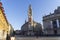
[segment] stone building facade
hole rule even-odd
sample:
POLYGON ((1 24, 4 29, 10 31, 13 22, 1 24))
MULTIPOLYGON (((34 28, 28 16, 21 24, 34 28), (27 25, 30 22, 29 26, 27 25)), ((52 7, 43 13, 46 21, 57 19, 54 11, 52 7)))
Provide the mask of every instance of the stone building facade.
POLYGON ((54 10, 54 13, 50 13, 50 14, 43 17, 43 22, 44 30, 44 34, 60 34, 60 7, 58 7, 58 8, 54 10))
POLYGON ((3 39, 1 40, 6 39, 8 33, 9 35, 10 33, 9 28, 10 30, 9 25, 9 23, 6 17, 3 6, 2 7, 2 2, 0 2, 0 40, 3 39))
POLYGON ((27 21, 26 23, 22 25, 21 30, 23 35, 33 35, 38 34, 39 36, 42 32, 42 25, 40 23, 34 22, 34 24, 31 28, 31 30, 29 30, 28 23, 27 21))

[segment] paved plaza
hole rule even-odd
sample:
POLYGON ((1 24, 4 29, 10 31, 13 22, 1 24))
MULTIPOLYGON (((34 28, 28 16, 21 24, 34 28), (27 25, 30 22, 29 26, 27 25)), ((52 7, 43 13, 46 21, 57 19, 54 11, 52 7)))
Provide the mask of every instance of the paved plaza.
POLYGON ((17 37, 16 35, 16 40, 60 40, 60 37, 17 37))

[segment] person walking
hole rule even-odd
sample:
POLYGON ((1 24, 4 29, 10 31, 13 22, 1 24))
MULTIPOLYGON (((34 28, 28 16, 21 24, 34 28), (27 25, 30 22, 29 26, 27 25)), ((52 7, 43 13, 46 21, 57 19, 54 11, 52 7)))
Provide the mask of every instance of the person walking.
POLYGON ((8 35, 8 31, 7 34, 6 40, 10 40, 10 36, 8 35))

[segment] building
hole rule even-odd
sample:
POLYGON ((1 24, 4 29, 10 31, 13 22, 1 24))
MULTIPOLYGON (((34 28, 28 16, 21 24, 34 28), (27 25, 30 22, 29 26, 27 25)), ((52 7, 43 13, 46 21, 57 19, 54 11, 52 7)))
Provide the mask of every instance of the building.
POLYGON ((58 8, 54 10, 54 13, 50 13, 50 14, 43 17, 43 22, 44 30, 44 34, 56 34, 54 35, 60 34, 60 7, 58 7, 58 8))
POLYGON ((9 24, 9 34, 11 37, 14 33, 14 30, 11 24, 9 24))
POLYGON ((10 34, 9 28, 9 24, 5 14, 4 12, 4 8, 2 6, 2 2, 0 2, 0 39, 6 39, 7 34, 10 34))
POLYGON ((22 34, 25 35, 31 35, 29 36, 33 35, 38 34, 40 35, 42 32, 42 25, 41 24, 34 21, 32 17, 32 10, 31 5, 29 5, 28 14, 28 21, 27 22, 25 21, 26 22, 22 25, 21 30, 22 34))
POLYGON ((15 34, 17 35, 21 35, 21 30, 15 30, 15 34))

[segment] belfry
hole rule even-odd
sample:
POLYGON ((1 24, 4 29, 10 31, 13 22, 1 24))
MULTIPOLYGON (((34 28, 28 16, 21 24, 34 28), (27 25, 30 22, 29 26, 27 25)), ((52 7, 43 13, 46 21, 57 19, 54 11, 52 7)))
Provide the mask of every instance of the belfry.
POLYGON ((31 30, 33 29, 31 28, 33 25, 32 13, 32 9, 30 4, 29 6, 28 13, 28 29, 31 30))
POLYGON ((25 22, 26 23, 22 25, 21 30, 23 35, 31 35, 29 36, 37 34, 38 31, 39 36, 41 34, 42 30, 42 25, 41 24, 34 21, 32 15, 32 10, 31 3, 28 8, 28 20, 29 21, 25 22))

